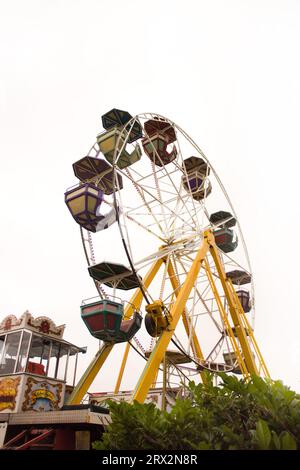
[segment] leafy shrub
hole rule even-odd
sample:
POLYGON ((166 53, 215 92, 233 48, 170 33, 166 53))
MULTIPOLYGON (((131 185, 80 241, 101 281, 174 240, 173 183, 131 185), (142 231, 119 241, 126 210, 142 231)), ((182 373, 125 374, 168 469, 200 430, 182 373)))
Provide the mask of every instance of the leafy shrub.
POLYGON ((170 413, 157 409, 153 403, 145 404, 123 402, 119 403, 110 401, 110 410, 112 421, 103 435, 102 440, 94 443, 93 447, 97 449, 120 450, 146 449, 159 450, 183 450, 220 449, 224 450, 247 449, 274 449, 280 450, 300 448, 300 396, 278 381, 264 380, 254 375, 249 382, 224 374, 219 374, 223 382, 217 387, 213 385, 212 376, 208 376, 207 384, 196 385, 192 381, 189 386, 189 398, 177 400, 170 413))

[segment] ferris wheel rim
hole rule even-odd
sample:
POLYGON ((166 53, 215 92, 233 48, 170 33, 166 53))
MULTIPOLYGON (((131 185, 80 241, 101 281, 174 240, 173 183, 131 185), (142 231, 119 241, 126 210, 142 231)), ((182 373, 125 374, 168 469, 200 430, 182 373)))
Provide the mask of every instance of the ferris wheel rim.
MULTIPOLYGON (((240 240, 242 241, 243 249, 246 259, 248 267, 247 271, 251 274, 251 284, 252 296, 254 299, 254 289, 253 276, 249 256, 248 251, 243 234, 240 223, 228 194, 222 182, 215 169, 199 146, 197 144, 181 127, 168 118, 157 113, 141 113, 131 118, 133 119, 128 122, 127 126, 137 121, 139 122, 139 118, 147 119, 150 117, 157 117, 170 123, 181 135, 187 139, 187 140, 203 158, 208 164, 214 176, 232 211, 232 213, 236 220, 240 235, 240 240)), ((89 156, 93 149, 94 153, 95 151, 97 158, 100 153, 100 149, 97 148, 97 141, 88 152, 89 156)), ((112 165, 115 176, 117 172, 120 173, 117 167, 115 157, 112 165)), ((93 246, 92 238, 88 236, 88 243, 92 252, 93 246)), ((127 257, 130 264, 130 259, 133 267, 133 271, 135 271, 135 264, 129 254, 127 257)), ((116 188, 114 188, 113 196, 115 203, 115 210, 116 208, 116 188)), ((122 237, 121 226, 118 223, 121 237, 122 237)), ((97 290, 99 290, 96 285, 97 290)))

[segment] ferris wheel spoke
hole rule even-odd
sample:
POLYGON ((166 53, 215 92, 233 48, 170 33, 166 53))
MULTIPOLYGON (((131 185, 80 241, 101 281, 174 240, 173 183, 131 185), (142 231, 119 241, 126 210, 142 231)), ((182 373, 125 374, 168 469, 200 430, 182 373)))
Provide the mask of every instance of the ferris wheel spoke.
POLYGON ((165 212, 165 205, 163 204, 161 192, 156 173, 156 170, 154 162, 152 162, 152 167, 155 183, 157 193, 159 201, 160 201, 162 212, 164 220, 165 232, 167 236, 167 227, 168 225, 165 212))
MULTIPOLYGON (((162 174, 166 173, 165 174, 170 183, 173 187, 175 192, 179 198, 181 198, 183 205, 186 206, 186 205, 172 178, 167 167, 163 162, 157 150, 150 139, 151 147, 152 145, 152 150, 157 160, 160 161, 162 168, 158 171, 162 171, 162 174)), ((196 223, 197 225, 196 219, 193 219, 193 225, 197 227, 196 223)), ((149 136, 146 132, 146 135, 149 139, 149 136)), ((169 122, 172 127, 173 125, 173 124, 169 122)), ((157 170, 155 168, 155 175, 157 170)))
MULTIPOLYGON (((174 218, 181 221, 184 225, 188 225, 191 230, 195 231, 195 227, 192 222, 192 215, 188 208, 185 205, 184 210, 185 211, 176 211, 172 208, 169 206, 178 200, 177 196, 172 198, 167 200, 162 203, 161 207, 162 207, 169 212, 169 217, 170 219, 174 218), (185 216, 188 215, 188 218, 184 219, 183 216, 185 216)), ((154 210, 155 209, 160 206, 155 203, 158 201, 152 201, 150 202, 156 204, 152 206, 154 210)))
POLYGON ((229 257, 228 253, 223 253, 223 264, 226 265, 228 265, 237 268, 237 267, 244 271, 248 274, 250 275, 251 274, 249 270, 245 269, 245 267, 240 264, 230 256, 229 257))
MULTIPOLYGON (((182 163, 184 161, 183 156, 181 149, 180 140, 178 137, 178 132, 176 126, 174 126, 175 131, 177 138, 177 146, 179 151, 180 157, 181 155, 182 163)), ((189 192, 191 202, 193 207, 193 210, 195 214, 197 213, 197 209, 196 207, 194 198, 192 196, 191 188, 189 188, 188 194, 189 192)), ((182 164, 182 166, 181 170, 188 181, 188 176, 185 164, 182 164)), ((195 219, 196 221, 196 228, 198 232, 200 229, 200 227, 197 216, 195 219)), ((178 164, 176 161, 175 165, 178 166, 178 164)), ((200 201, 201 203, 203 202, 201 201, 200 201)))
MULTIPOLYGON (((186 249, 184 245, 183 247, 183 242, 179 243, 165 246, 147 257, 140 259, 135 262, 137 269, 141 269, 144 268, 154 261, 163 258, 165 258, 171 254, 175 251, 180 254, 186 249)), ((189 245, 189 241, 190 239, 193 243, 197 243, 197 240, 195 240, 195 237, 191 237, 184 242, 189 245)), ((183 272, 182 275, 186 275, 183 272)))
MULTIPOLYGON (((167 196, 174 196, 174 194, 171 190, 163 189, 165 188, 160 188, 160 193, 167 196)), ((154 190, 153 186, 152 186, 149 184, 144 184, 143 187, 144 188, 150 191, 153 191, 154 190)))
MULTIPOLYGON (((144 195, 145 192, 149 194, 150 193, 144 188, 143 188, 132 179, 130 171, 126 167, 125 172, 125 173, 129 178, 133 184, 138 194, 142 200, 148 210, 149 214, 152 216, 161 232, 164 236, 164 231, 162 227, 158 221, 155 215, 151 209, 151 208, 144 195)), ((150 194, 153 197, 151 193, 150 194)))
MULTIPOLYGON (((180 199, 183 208, 184 206, 186 213, 187 213, 191 216, 190 217, 191 222, 188 222, 189 226, 193 228, 194 231, 198 231, 196 230, 200 228, 197 225, 197 220, 193 215, 186 203, 185 199, 187 198, 181 195, 179 190, 178 189, 174 184, 168 172, 168 168, 164 168, 169 179, 172 181, 174 189, 178 199, 180 199)), ((174 216, 178 218, 178 212, 174 211, 172 211, 174 216)), ((180 219, 182 220, 181 216, 180 219)))
MULTIPOLYGON (((167 201, 167 204, 164 202, 162 203, 154 194, 149 192, 149 190, 142 188, 134 181, 134 186, 147 209, 148 209, 149 215, 153 218, 154 222, 159 228, 162 235, 166 238, 165 230, 163 228, 160 222, 157 217, 157 214, 155 213, 155 209, 158 208, 161 210, 163 208, 169 212, 169 214, 172 214, 183 222, 184 225, 188 225, 193 231, 194 227, 189 222, 181 217, 181 215, 175 213, 168 205, 166 205, 170 203, 170 200, 167 201), (151 197, 151 200, 149 201, 146 200, 144 193, 151 197)), ((130 180, 131 178, 129 170, 127 170, 127 174, 130 180)), ((129 211, 134 214, 135 208, 133 208, 129 211)), ((137 206, 140 207, 142 206, 137 206)))
MULTIPOLYGON (((188 207, 184 204, 182 202, 182 198, 177 197, 176 204, 174 211, 170 218, 169 225, 170 230, 173 230, 174 234, 178 228, 176 228, 176 223, 184 217, 185 217, 186 222, 189 226, 194 232, 195 233, 201 233, 201 231, 193 224, 194 217, 197 217, 197 214, 192 207, 188 207), (180 219, 179 219, 178 214, 180 214, 180 219)), ((187 198, 187 196, 184 197, 187 198)))
POLYGON ((206 358, 207 361, 211 361, 214 362, 219 354, 221 350, 224 341, 224 337, 222 334, 219 340, 214 347, 210 352, 206 358))
POLYGON ((137 220, 136 220, 132 217, 125 213, 124 216, 129 220, 145 230, 145 231, 149 233, 155 237, 161 242, 164 242, 165 240, 149 228, 149 224, 148 226, 146 226, 137 220))
POLYGON ((165 286, 166 282, 166 278, 167 276, 170 259, 170 253, 165 260, 164 267, 164 271, 162 280, 161 285, 159 296, 160 299, 163 299, 164 295, 165 286))

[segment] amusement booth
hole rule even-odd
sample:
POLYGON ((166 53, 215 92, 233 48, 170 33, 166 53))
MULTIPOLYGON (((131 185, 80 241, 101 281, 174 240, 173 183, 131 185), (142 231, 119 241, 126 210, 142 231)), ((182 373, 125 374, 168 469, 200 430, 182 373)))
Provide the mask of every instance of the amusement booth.
MULTIPOLYGON (((86 352, 86 348, 80 348, 63 339, 65 325, 56 326, 52 319, 42 316, 35 318, 27 311, 18 319, 13 315, 6 316, 0 324, 0 448, 5 443, 4 447, 17 449, 48 448, 81 448, 79 443, 80 437, 77 429, 83 417, 76 416, 73 410, 64 410, 64 405, 75 384, 78 359, 78 354, 86 352)), ((85 443, 83 448, 89 448, 89 444, 85 443)))

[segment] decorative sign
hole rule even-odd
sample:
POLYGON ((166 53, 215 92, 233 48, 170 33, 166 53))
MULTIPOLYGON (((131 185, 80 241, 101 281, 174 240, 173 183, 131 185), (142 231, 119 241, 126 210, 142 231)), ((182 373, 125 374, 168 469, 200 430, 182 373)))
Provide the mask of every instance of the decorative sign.
POLYGON ((22 321, 22 317, 21 319, 17 319, 14 315, 10 315, 6 317, 5 317, 3 321, 0 322, 0 331, 6 332, 6 331, 10 330, 14 327, 20 327, 22 321))
POLYGON ((34 319, 30 312, 26 311, 18 320, 14 315, 9 315, 3 319, 0 323, 0 332, 4 332, 11 331, 16 329, 25 328, 58 338, 62 338, 64 333, 65 325, 57 326, 50 318, 43 316, 38 317, 34 319))
POLYGON ((0 379, 0 412, 5 410, 9 410, 14 411, 16 404, 16 398, 18 391, 19 384, 21 379, 20 377, 13 378, 9 377, 4 377, 6 378, 0 379))
POLYGON ((51 391, 43 389, 39 389, 32 392, 32 401, 33 405, 35 404, 37 400, 45 399, 48 400, 53 403, 55 402, 56 398, 55 396, 51 391))
POLYGON ((27 381, 27 388, 24 395, 24 401, 22 407, 23 411, 33 410, 38 411, 51 411, 57 409, 61 399, 62 390, 63 384, 54 384, 47 381, 40 381, 33 378, 29 377, 27 381))

